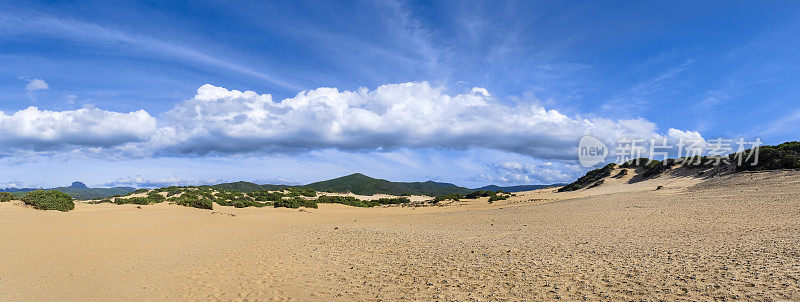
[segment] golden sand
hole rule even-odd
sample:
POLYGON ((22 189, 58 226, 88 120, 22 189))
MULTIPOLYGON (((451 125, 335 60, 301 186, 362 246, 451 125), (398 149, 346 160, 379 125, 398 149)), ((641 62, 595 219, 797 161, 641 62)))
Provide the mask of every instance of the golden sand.
POLYGON ((800 300, 800 173, 783 171, 732 175, 708 179, 672 175, 630 184, 627 179, 609 180, 597 188, 561 194, 549 189, 520 193, 508 200, 488 204, 485 199, 457 202, 441 207, 356 208, 322 203, 319 209, 247 208, 217 207, 212 211, 162 204, 146 206, 79 203, 72 212, 36 211, 17 202, 0 203, 0 301, 180 300, 478 300, 623 299, 712 300, 719 299, 800 300))

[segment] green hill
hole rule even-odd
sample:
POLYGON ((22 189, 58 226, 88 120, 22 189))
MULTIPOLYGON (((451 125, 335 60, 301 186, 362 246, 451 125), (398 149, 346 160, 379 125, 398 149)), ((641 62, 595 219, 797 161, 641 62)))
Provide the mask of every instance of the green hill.
POLYGON ((80 182, 73 182, 71 186, 67 187, 60 187, 44 189, 27 188, 13 189, 15 188, 0 189, 0 191, 11 192, 18 198, 25 195, 28 192, 38 190, 56 190, 67 194, 74 199, 83 200, 106 198, 115 195, 123 195, 132 193, 136 188, 128 187, 98 188, 90 188, 80 182))
POLYGON ((474 190, 468 188, 462 187, 449 183, 443 183, 431 181, 427 181, 425 182, 396 182, 400 185, 410 190, 411 190, 411 194, 418 195, 423 195, 434 196, 457 193, 461 194, 465 194, 474 191, 474 190))
POLYGON ((375 179, 360 173, 353 174, 328 180, 313 183, 305 185, 318 191, 339 192, 351 192, 355 194, 368 195, 383 193, 397 195, 405 193, 410 193, 408 189, 396 183, 381 179, 375 179))
POLYGON ((287 188, 292 186, 282 185, 275 185, 267 184, 261 185, 250 182, 242 181, 237 181, 239 182, 224 183, 213 185, 212 187, 223 190, 234 191, 246 193, 255 191, 266 190, 277 190, 287 188))
POLYGON ((433 196, 454 193, 467 193, 473 190, 446 183, 440 183, 431 181, 421 182, 393 182, 386 180, 373 178, 360 173, 355 173, 350 175, 329 180, 312 183, 305 186, 312 188, 318 191, 349 192, 361 195, 386 194, 397 195, 408 194, 433 196))
POLYGON ((49 189, 47 190, 57 190, 67 194, 75 199, 81 200, 100 199, 105 198, 116 195, 123 195, 131 193, 135 190, 135 188, 129 187, 98 188, 83 188, 61 187, 49 189))
POLYGON ((506 187, 488 186, 476 189, 470 189, 452 184, 431 181, 419 182, 394 182, 382 179, 376 179, 360 173, 356 173, 345 176, 298 186, 278 185, 265 184, 261 185, 243 181, 219 184, 211 186, 220 189, 246 193, 261 190, 277 190, 295 187, 303 187, 325 192, 351 192, 355 194, 364 195, 382 194, 399 195, 405 194, 434 196, 450 194, 466 194, 478 190, 490 190, 494 191, 501 190, 508 192, 517 192, 555 186, 559 185, 530 185, 506 187))

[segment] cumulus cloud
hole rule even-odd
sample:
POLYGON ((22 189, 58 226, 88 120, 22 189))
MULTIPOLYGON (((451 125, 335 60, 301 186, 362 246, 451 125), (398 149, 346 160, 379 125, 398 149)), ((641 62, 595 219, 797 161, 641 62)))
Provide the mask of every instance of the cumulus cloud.
POLYGON ((644 119, 613 120, 601 118, 584 119, 565 115, 555 110, 548 110, 536 104, 509 105, 497 99, 484 88, 476 87, 461 94, 449 94, 444 87, 434 87, 425 81, 382 85, 373 90, 362 88, 353 91, 323 88, 300 92, 296 96, 278 101, 269 94, 232 90, 207 84, 200 87, 194 97, 179 103, 156 119, 143 110, 127 113, 120 113, 88 108, 71 111, 44 111, 31 107, 11 115, 0 112, 0 140, 8 145, 41 147, 71 145, 101 148, 117 147, 115 150, 143 156, 227 154, 238 154, 255 152, 286 153, 326 149, 349 151, 387 151, 405 148, 434 148, 457 149, 480 148, 505 151, 542 159, 574 159, 577 140, 583 135, 594 135, 611 146, 619 138, 656 138, 686 136, 699 136, 699 133, 671 129, 664 135, 658 134, 656 125, 644 119))
POLYGON ((40 150, 48 150, 68 146, 93 147, 109 147, 134 142, 140 142, 150 139, 156 129, 156 120, 143 110, 126 113, 113 112, 94 108, 83 108, 75 110, 57 111, 41 110, 36 107, 32 106, 9 115, 0 110, 0 142, 6 148, 40 150))
POLYGON ((230 90, 208 84, 200 87, 192 99, 182 102, 164 115, 158 137, 153 142, 156 147, 173 152, 198 154, 260 151, 277 152, 331 148, 346 150, 389 150, 399 148, 464 148, 477 147, 498 149, 543 158, 570 158, 575 156, 571 151, 580 135, 593 134, 610 141, 621 136, 650 138, 656 135, 656 125, 643 119, 620 120, 571 118, 557 111, 530 104, 515 106, 506 105, 493 98, 486 89, 477 87, 466 93, 450 95, 441 87, 434 87, 425 81, 383 85, 373 90, 363 88, 353 91, 341 91, 335 88, 320 88, 302 92, 294 97, 275 102, 271 95, 247 91, 230 90))

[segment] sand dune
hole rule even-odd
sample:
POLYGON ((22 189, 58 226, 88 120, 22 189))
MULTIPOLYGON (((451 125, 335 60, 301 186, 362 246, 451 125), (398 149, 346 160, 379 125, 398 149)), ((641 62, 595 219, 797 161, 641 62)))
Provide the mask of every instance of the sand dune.
POLYGON ((609 179, 596 188, 560 193, 547 189, 520 193, 508 200, 490 204, 484 200, 454 202, 447 206, 358 208, 322 203, 319 209, 247 208, 217 207, 212 211, 161 204, 146 206, 99 204, 79 204, 68 213, 37 211, 15 202, 0 205, 0 301, 56 300, 280 300, 463 300, 624 299, 712 300, 717 299, 800 300, 800 171, 734 174, 706 179, 682 175, 669 175, 630 184, 628 179, 609 179))

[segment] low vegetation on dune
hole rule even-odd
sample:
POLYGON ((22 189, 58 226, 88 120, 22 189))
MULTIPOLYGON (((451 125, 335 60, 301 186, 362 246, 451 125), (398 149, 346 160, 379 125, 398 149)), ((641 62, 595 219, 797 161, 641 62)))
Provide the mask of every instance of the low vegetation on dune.
POLYGON ((505 200, 510 197, 510 193, 499 190, 495 191, 483 190, 477 190, 466 194, 448 194, 436 196, 432 202, 433 204, 438 203, 442 201, 449 200, 458 201, 462 199, 474 199, 482 197, 489 197, 489 203, 499 200, 505 200))
POLYGON ((336 203, 350 206, 359 207, 372 207, 384 205, 410 203, 410 199, 405 197, 389 198, 382 198, 374 200, 361 200, 351 196, 333 196, 328 195, 324 196, 317 197, 317 203, 336 203))
POLYGON ((165 187, 157 188, 152 191, 158 193, 163 192, 167 192, 166 197, 171 197, 171 196, 179 194, 189 189, 194 188, 198 188, 196 187, 188 187, 168 186, 170 187, 165 187))
POLYGON ((574 191, 589 186, 597 181, 602 179, 611 175, 611 173, 615 168, 617 164, 611 163, 601 168, 592 170, 586 173, 586 174, 575 181, 563 187, 558 189, 558 192, 574 191))
POLYGON ((0 192, 0 202, 8 202, 15 198, 14 197, 13 194, 12 194, 8 192, 0 192))
POLYGON ((455 193, 451 193, 453 194, 447 194, 436 196, 432 202, 432 203, 436 203, 447 200, 459 201, 459 200, 464 198, 464 195, 455 193))
MULTIPOLYGON (((223 190, 213 186, 189 186, 183 187, 171 186, 151 190, 143 189, 136 190, 135 194, 147 194, 147 196, 118 196, 112 199, 114 204, 130 204, 145 205, 164 202, 168 202, 179 205, 204 209, 212 209, 214 203, 223 206, 232 206, 238 208, 271 206, 276 207, 297 208, 302 207, 317 208, 319 203, 336 203, 359 207, 371 207, 383 205, 409 203, 408 197, 384 198, 369 201, 350 197, 322 195, 318 196, 315 190, 308 188, 284 187, 277 191, 262 190, 245 193, 239 191, 223 190)), ((102 200, 94 203, 112 202, 108 200, 102 200)))
MULTIPOLYGON (((786 169, 800 169, 800 142, 794 141, 772 146, 760 146, 757 153, 751 149, 723 156, 700 156, 684 157, 677 159, 667 159, 663 161, 653 160, 646 158, 641 158, 628 161, 620 165, 620 168, 644 169, 640 177, 645 179, 657 176, 680 164, 683 168, 692 169, 708 169, 719 167, 737 172, 746 171, 764 171, 786 169)), ((611 163, 599 169, 591 170, 574 182, 557 190, 561 192, 572 191, 598 185, 603 178, 608 177, 615 168, 615 164, 611 163)), ((625 174, 619 173, 620 177, 625 174)))
POLYGON ((119 198, 115 198, 113 203, 118 204, 130 204, 145 205, 164 202, 167 199, 162 195, 156 192, 152 192, 145 197, 139 197, 119 198))
POLYGON ((240 192, 230 191, 219 191, 218 193, 208 197, 221 206, 232 206, 237 208, 256 207, 264 207, 270 205, 269 203, 264 203, 253 197, 240 192))
POLYGON ((249 196, 254 198, 254 200, 259 201, 277 201, 282 200, 285 195, 282 193, 278 192, 274 192, 263 190, 265 191, 256 191, 248 193, 246 194, 249 196))
POLYGON ((273 202, 273 207, 298 208, 302 207, 311 208, 318 208, 317 202, 310 200, 303 199, 303 198, 296 197, 289 199, 284 199, 277 201, 273 202))
MULTIPOLYGON (((401 196, 364 200, 351 196, 343 196, 323 194, 318 194, 317 190, 307 186, 284 186, 256 185, 245 182, 238 182, 211 186, 171 186, 152 189, 136 189, 122 195, 118 194, 110 197, 91 201, 92 204, 105 203, 118 204, 149 205, 167 202, 172 204, 203 209, 213 209, 215 203, 220 206, 230 206, 238 208, 271 206, 276 207, 297 208, 301 207, 318 208, 318 203, 333 203, 356 207, 374 207, 388 205, 409 204, 411 193, 402 191, 401 196), (261 189, 247 192, 242 192, 254 188, 261 189)), ((508 199, 512 194, 501 190, 472 190, 466 189, 466 193, 452 193, 438 196, 430 202, 434 204, 444 200, 474 199, 487 196, 489 202, 508 199)), ((337 180, 349 185, 352 179, 368 177, 357 174, 337 180)), ((448 184, 427 182, 420 184, 420 188, 430 185, 446 188, 448 184)), ((14 196, 4 193, 0 198, 11 200, 14 196)), ((366 183, 371 184, 377 183, 371 179, 366 183)), ((421 183, 403 183, 416 186, 421 183)))
POLYGON ((378 205, 380 205, 399 204, 410 203, 410 199, 406 197, 399 197, 395 198, 381 198, 374 200, 369 201, 378 205))
POLYGON ((59 191, 51 190, 37 190, 35 191, 27 192, 25 196, 21 198, 25 204, 31 206, 36 209, 45 210, 56 210, 66 212, 74 209, 75 205, 71 197, 67 194, 59 191))
POLYGON ((646 158, 640 158, 638 159, 631 160, 620 165, 620 168, 643 168, 644 170, 642 177, 647 178, 660 174, 666 171, 675 165, 677 161, 673 159, 667 159, 663 161, 653 160, 646 158))
POLYGON ((291 187, 286 189, 289 193, 289 196, 296 196, 315 197, 317 195, 315 190, 311 188, 303 188, 291 187))
POLYGON ((350 206, 361 207, 370 207, 370 205, 366 204, 365 201, 356 198, 351 196, 337 196, 325 195, 317 198, 317 202, 322 203, 336 203, 350 206))
MULTIPOLYGON (((791 169, 800 169, 800 142, 795 141, 793 142, 788 142, 774 146, 763 146, 759 148, 759 157, 757 163, 754 156, 748 159, 746 155, 742 156, 742 160, 740 165, 736 154, 731 154, 728 159, 735 165, 737 171, 751 171, 768 170, 791 169)), ((747 150, 743 154, 749 154, 751 150, 747 150)))
POLYGON ((170 198, 169 201, 175 204, 183 206, 209 210, 213 209, 213 200, 208 196, 201 193, 191 191, 187 191, 176 197, 170 198))

